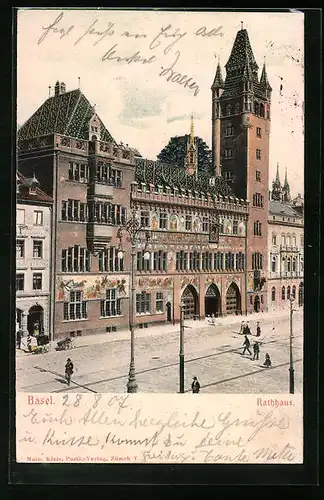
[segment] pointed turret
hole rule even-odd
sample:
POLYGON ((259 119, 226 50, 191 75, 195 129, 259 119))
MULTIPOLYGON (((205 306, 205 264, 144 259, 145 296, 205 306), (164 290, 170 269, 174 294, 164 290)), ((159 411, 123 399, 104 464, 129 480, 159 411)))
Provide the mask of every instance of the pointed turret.
POLYGON ((194 129, 194 125, 193 114, 191 116, 190 133, 188 142, 187 147, 187 151, 185 161, 185 167, 188 175, 195 175, 197 178, 197 153, 195 143, 194 129))
POLYGON ((272 200, 281 201, 282 199, 282 188, 280 180, 279 169, 279 165, 277 162, 277 168, 276 177, 272 184, 272 200))
POLYGON ((224 83, 223 79, 220 64, 218 60, 218 62, 214 80, 212 85, 211 90, 223 89, 224 87, 224 83))
POLYGON ((267 92, 271 92, 272 90, 272 89, 269 83, 266 69, 266 65, 265 60, 264 62, 261 75, 260 82, 261 87, 267 91, 267 92))
POLYGON ((285 202, 289 202, 291 200, 290 193, 290 187, 288 181, 287 173, 287 169, 286 167, 285 178, 284 183, 282 191, 283 191, 283 199, 285 202))

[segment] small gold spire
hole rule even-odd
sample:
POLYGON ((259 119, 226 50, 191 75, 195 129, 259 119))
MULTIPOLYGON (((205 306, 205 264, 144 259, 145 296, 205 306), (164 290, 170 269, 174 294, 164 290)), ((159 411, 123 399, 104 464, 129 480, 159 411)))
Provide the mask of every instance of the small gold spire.
POLYGON ((190 135, 190 145, 193 146, 194 146, 194 126, 193 113, 191 114, 191 118, 190 135))

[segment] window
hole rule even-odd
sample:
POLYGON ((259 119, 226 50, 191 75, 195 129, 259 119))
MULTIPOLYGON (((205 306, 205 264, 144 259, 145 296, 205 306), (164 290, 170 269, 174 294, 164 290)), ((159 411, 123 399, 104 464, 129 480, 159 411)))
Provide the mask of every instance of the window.
POLYGON ((263 196, 259 193, 255 193, 253 196, 253 205, 254 207, 258 207, 262 208, 263 206, 263 196))
POLYGON ((156 295, 156 312, 163 312, 163 292, 157 292, 156 295))
POLYGON ((162 229, 167 229, 167 212, 165 211, 160 211, 159 216, 159 228, 162 229))
POLYGON ((153 268, 156 272, 157 271, 167 270, 167 252, 162 251, 158 251, 153 253, 153 268))
POLYGON ((260 149, 256 149, 256 159, 261 160, 261 150, 260 149))
POLYGON ((214 270, 221 271, 219 270, 223 270, 223 254, 220 252, 218 252, 214 254, 214 270))
POLYGON ((121 299, 117 297, 117 292, 115 288, 113 289, 106 289, 106 296, 105 300, 102 300, 100 304, 100 316, 102 317, 119 316, 121 315, 121 299))
POLYGON ((271 270, 272 272, 276 272, 276 257, 274 256, 272 257, 271 266, 271 270))
POLYGON ((276 298, 276 291, 275 287, 272 287, 271 296, 272 303, 273 302, 275 302, 276 298))
POLYGON ((282 300, 285 300, 285 288, 283 285, 282 290, 282 300))
POLYGON ((257 252, 256 252, 252 254, 252 269, 255 270, 262 270, 263 266, 263 256, 261 253, 257 252))
POLYGON ((296 272, 296 258, 293 258, 292 261, 292 271, 295 272, 296 272))
POLYGON ((277 242, 276 235, 275 233, 272 233, 272 245, 276 245, 276 240, 277 242))
POLYGON ((281 237, 281 243, 284 247, 286 244, 286 238, 285 234, 282 234, 281 237))
POLYGON ((291 239, 290 235, 287 235, 287 241, 286 242, 287 246, 289 246, 290 248, 291 244, 291 239))
MULTIPOLYGON (((91 261, 89 249, 75 245, 74 247, 70 247, 67 249, 62 249, 61 260, 61 268, 62 272, 89 272, 91 268, 91 261)), ((100 266, 100 259, 99 261, 99 268, 100 266)))
POLYGON ((144 227, 149 227, 149 212, 147 211, 142 211, 141 214, 141 226, 144 227))
POLYGON ((257 222, 254 222, 254 235, 257 236, 262 236, 262 225, 259 221, 255 221, 257 222))
POLYGON ((231 126, 227 126, 226 129, 226 136, 232 136, 234 133, 234 127, 230 125, 231 126))
POLYGON ((224 177, 226 181, 232 181, 234 177, 233 174, 233 172, 229 171, 228 172, 224 172, 224 177))
POLYGON ((287 288, 287 300, 291 299, 290 298, 290 294, 291 290, 289 285, 287 288))
POLYGON ((43 212, 41 211, 34 211, 34 224, 37 225, 43 225, 43 212))
MULTIPOLYGON (((288 257, 287 262, 287 271, 290 272, 291 272, 291 257, 288 257)), ((288 288, 287 290, 287 295, 288 293, 288 288)), ((289 298, 288 296, 287 298, 289 298)))
POLYGON ((261 172, 257 170, 256 173, 256 181, 262 182, 261 181, 261 172))
POLYGON ((140 294, 136 294, 136 313, 139 314, 145 314, 150 313, 151 305, 151 296, 150 294, 145 292, 141 292, 140 294))
POLYGON ((185 228, 187 231, 191 231, 192 229, 192 216, 190 215, 186 215, 185 218, 185 228))
POLYGON ((83 293, 80 291, 74 291, 70 293, 70 298, 69 302, 64 302, 64 320, 72 320, 87 319, 87 301, 83 301, 83 293))
POLYGON ((16 274, 16 290, 19 291, 23 291, 24 289, 24 274, 16 274))
POLYGON ((139 271, 148 271, 150 268, 150 258, 149 260, 145 260, 144 257, 144 253, 142 250, 141 252, 137 252, 137 254, 136 269, 139 271))
POLYGON ((245 257, 243 253, 241 252, 240 252, 236 254, 236 270, 240 271, 244 270, 244 261, 245 257))
POLYGON ((23 258, 25 254, 25 241, 21 239, 17 239, 16 244, 16 258, 23 258))
POLYGON ((231 149, 225 149, 225 158, 232 158, 233 156, 233 150, 231 149))
POLYGON ((23 209, 17 209, 16 223, 19 225, 21 225, 25 224, 25 210, 23 209))
POLYGON ((260 127, 256 127, 256 136, 260 138, 261 138, 261 128, 260 127))
POLYGON ((75 180, 73 181, 83 182, 87 181, 88 177, 88 168, 86 164, 72 163, 71 161, 69 164, 69 180, 75 180))
POLYGON ((43 241, 41 240, 33 240, 33 258, 42 258, 43 256, 43 241))
POLYGON ((232 107, 229 103, 229 105, 227 105, 226 109, 226 113, 227 115, 231 115, 232 111, 232 107))
POLYGON ((203 232, 208 232, 209 230, 209 218, 207 217, 203 217, 203 223, 202 221, 203 228, 203 232))
POLYGON ((300 242, 301 247, 305 246, 304 245, 304 237, 302 236, 301 235, 300 242))
POLYGON ((233 220, 233 234, 238 234, 238 220, 233 220))
MULTIPOLYGON (((178 271, 187 270, 188 254, 183 251, 178 251, 180 252, 176 252, 176 270, 178 271)), ((200 259, 200 254, 198 254, 199 256, 199 261, 200 259)))
POLYGON ((296 247, 296 237, 294 234, 292 237, 292 246, 295 247, 296 247))
POLYGON ((42 273, 33 273, 33 290, 42 290, 42 273))
POLYGON ((292 298, 295 299, 296 297, 296 288, 295 284, 292 288, 292 298))

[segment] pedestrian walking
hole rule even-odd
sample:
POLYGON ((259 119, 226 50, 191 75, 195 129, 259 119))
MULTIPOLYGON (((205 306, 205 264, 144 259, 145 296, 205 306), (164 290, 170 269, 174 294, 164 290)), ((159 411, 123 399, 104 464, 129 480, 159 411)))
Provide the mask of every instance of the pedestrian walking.
POLYGON ((241 335, 244 334, 245 330, 245 322, 243 321, 242 320, 240 328, 240 332, 239 332, 241 335))
POLYGON ((192 391, 192 393, 199 393, 200 389, 200 384, 196 376, 194 376, 193 379, 193 381, 191 385, 192 391))
POLYGON ((74 366, 70 358, 68 358, 65 367, 65 377, 67 381, 67 384, 70 385, 71 377, 73 373, 74 366))
POLYGON ((265 361, 263 366, 266 366, 264 367, 269 368, 271 365, 271 361, 270 356, 267 352, 265 356, 265 361))
POLYGON ((261 329, 260 324, 261 323, 257 322, 256 335, 258 338, 261 334, 261 329))
POLYGON ((258 360, 259 360, 259 356, 260 346, 258 342, 254 342, 253 347, 254 354, 253 355, 253 360, 257 359, 258 360))
POLYGON ((249 335, 251 334, 250 325, 249 327, 249 322, 247 322, 244 329, 244 333, 245 335, 249 335))
POLYGON ((250 341, 246 334, 245 336, 245 340, 243 344, 244 348, 243 351, 243 355, 244 355, 246 350, 248 351, 251 356, 252 354, 252 352, 250 350, 250 341))
POLYGON ((21 347, 21 340, 23 335, 21 330, 19 329, 17 332, 17 336, 16 334, 17 340, 16 338, 17 343, 17 347, 20 351, 21 347))

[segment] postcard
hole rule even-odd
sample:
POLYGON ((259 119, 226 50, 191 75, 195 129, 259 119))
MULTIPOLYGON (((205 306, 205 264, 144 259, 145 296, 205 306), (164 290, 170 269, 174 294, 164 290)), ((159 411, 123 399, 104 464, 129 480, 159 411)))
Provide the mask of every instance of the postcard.
POLYGON ((22 8, 17 11, 16 322, 15 326, 16 390, 16 462, 21 463, 92 463, 303 464, 303 451, 304 157, 304 18, 302 12, 262 12, 92 9, 22 8))

